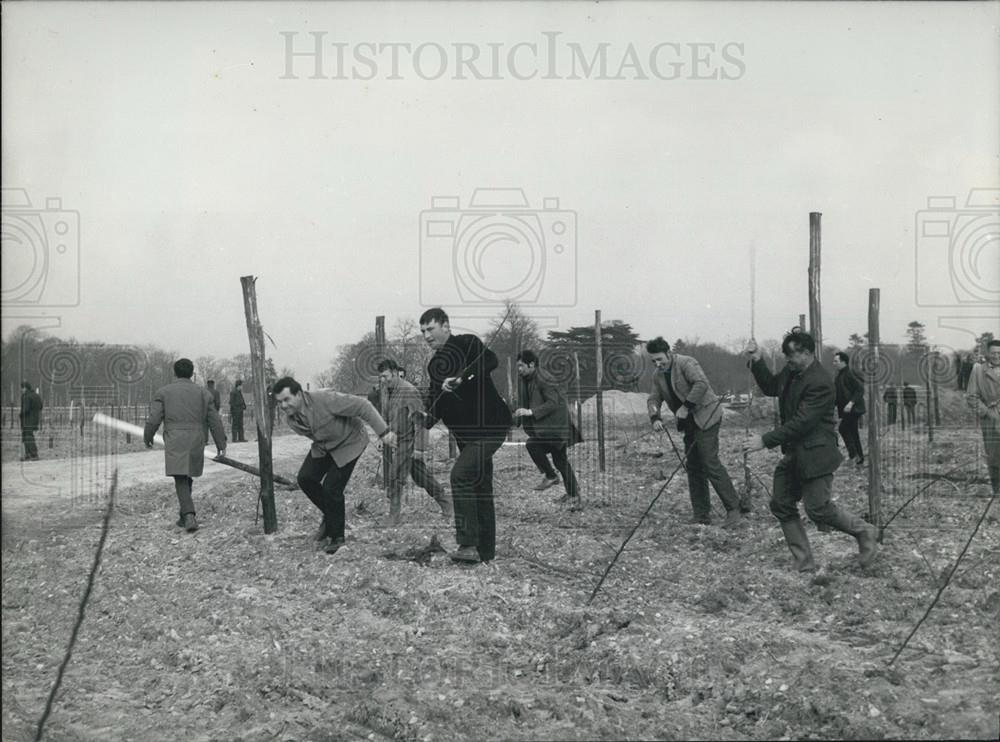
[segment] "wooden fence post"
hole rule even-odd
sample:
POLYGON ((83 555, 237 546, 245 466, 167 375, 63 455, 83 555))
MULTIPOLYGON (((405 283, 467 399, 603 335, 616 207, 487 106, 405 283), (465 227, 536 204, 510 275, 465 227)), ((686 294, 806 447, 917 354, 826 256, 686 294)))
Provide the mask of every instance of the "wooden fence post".
POLYGON ((809 308, 810 332, 816 345, 816 358, 822 366, 823 356, 823 340, 821 314, 821 218, 822 214, 818 212, 809 213, 810 231, 808 278, 809 282, 809 308))
POLYGON ((602 341, 601 310, 595 310, 595 342, 596 376, 597 428, 599 461, 599 470, 604 473, 606 469, 604 425, 603 394, 602 390, 603 376, 602 341))
POLYGON ((880 435, 881 399, 879 391, 879 325, 880 289, 872 287, 869 291, 868 324, 869 352, 867 390, 869 402, 868 448, 869 482, 869 521, 879 528, 881 524, 881 506, 880 435))

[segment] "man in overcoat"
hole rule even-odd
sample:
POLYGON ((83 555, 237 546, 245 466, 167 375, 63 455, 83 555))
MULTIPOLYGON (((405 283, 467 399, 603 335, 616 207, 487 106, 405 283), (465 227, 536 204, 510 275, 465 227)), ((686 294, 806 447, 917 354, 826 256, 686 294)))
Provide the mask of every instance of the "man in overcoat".
POLYGON ((835 386, 830 374, 815 360, 815 341, 807 332, 792 332, 783 339, 782 348, 786 361, 785 368, 773 375, 761 357, 756 342, 751 340, 746 349, 752 360, 750 367, 756 381, 765 395, 779 398, 780 426, 762 436, 750 436, 743 442, 746 453, 780 446, 783 456, 775 469, 770 509, 779 522, 797 569, 801 572, 816 570, 806 533, 798 511, 798 501, 803 500, 807 516, 817 525, 826 524, 837 530, 854 536, 859 546, 859 561, 864 568, 871 564, 877 552, 877 529, 858 516, 843 509, 831 499, 833 474, 842 461, 834 428, 835 386))
POLYGON ((647 343, 646 349, 656 367, 652 392, 648 399, 648 410, 653 429, 660 433, 664 430, 660 412, 663 402, 676 415, 678 429, 683 433, 687 456, 685 461, 694 523, 711 524, 711 504, 709 494, 709 481, 723 503, 727 513, 724 528, 736 528, 745 522, 743 513, 750 507, 742 507, 730 477, 719 458, 719 433, 723 416, 720 400, 714 392, 697 360, 692 357, 671 352, 669 343, 660 336, 647 343))
POLYGON ((579 510, 581 505, 577 480, 567 455, 569 447, 583 440, 571 419, 565 396, 560 388, 544 377, 538 366, 538 357, 532 350, 523 350, 516 356, 519 378, 519 400, 521 405, 514 413, 515 422, 523 427, 529 437, 526 446, 527 452, 543 476, 542 481, 533 489, 541 491, 560 482, 556 470, 561 475, 565 493, 557 502, 567 504, 570 510, 579 510), (552 464, 548 461, 551 454, 552 464))
POLYGON ((227 442, 223 424, 210 393, 193 383, 194 365, 188 358, 180 358, 173 366, 176 381, 157 390, 154 396, 144 431, 144 442, 148 449, 153 447, 155 435, 162 422, 164 427, 165 455, 165 474, 174 478, 180 513, 177 525, 190 532, 196 531, 198 527, 192 493, 193 479, 202 476, 204 463, 204 449, 207 443, 206 431, 210 431, 220 458, 225 456, 227 442))
POLYGON ((24 381, 22 385, 21 406, 19 417, 22 435, 22 441, 25 452, 20 461, 34 461, 39 459, 38 450, 34 435, 40 426, 43 404, 40 396, 28 381, 24 381))

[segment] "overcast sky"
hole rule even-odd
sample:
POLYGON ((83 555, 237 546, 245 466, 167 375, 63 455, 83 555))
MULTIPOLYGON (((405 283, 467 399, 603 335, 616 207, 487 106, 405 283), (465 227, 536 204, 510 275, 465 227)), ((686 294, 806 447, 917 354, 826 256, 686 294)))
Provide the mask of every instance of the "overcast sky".
POLYGON ((970 346, 974 334, 999 327, 1000 7, 997 3, 337 3, 24 3, 3 7, 3 185, 5 189, 3 222, 3 331, 32 322, 58 335, 126 344, 153 343, 186 356, 232 356, 248 350, 239 276, 256 274, 261 319, 276 344, 274 359, 306 381, 326 367, 340 345, 357 340, 384 313, 388 325, 441 303, 459 326, 481 330, 504 296, 516 299, 547 328, 592 323, 594 310, 631 323, 642 336, 688 337, 725 343, 751 334, 750 246, 756 249, 755 335, 778 339, 807 309, 809 211, 822 212, 822 291, 824 340, 838 345, 867 328, 868 289, 881 288, 882 338, 902 342, 907 321, 922 320, 933 343, 970 346))

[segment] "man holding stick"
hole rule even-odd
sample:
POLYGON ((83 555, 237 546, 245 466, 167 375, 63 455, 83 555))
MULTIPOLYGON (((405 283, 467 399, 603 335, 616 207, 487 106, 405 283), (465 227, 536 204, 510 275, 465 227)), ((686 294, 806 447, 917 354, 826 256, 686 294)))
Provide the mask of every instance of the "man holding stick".
POLYGON ((455 516, 456 538, 459 548, 450 557, 455 561, 473 563, 491 561, 495 556, 495 514, 493 496, 493 456, 501 447, 511 424, 511 413, 496 389, 489 374, 498 367, 498 358, 473 334, 452 335, 447 314, 440 308, 432 308, 423 313, 419 321, 422 336, 435 352, 428 363, 429 397, 425 426, 430 429, 440 418, 455 437, 460 452, 450 474, 455 516))
POLYGON ((345 543, 345 490, 354 468, 369 442, 362 421, 374 430, 384 445, 395 446, 396 437, 371 403, 362 397, 331 391, 307 392, 293 377, 287 376, 274 381, 272 395, 285 414, 289 429, 312 440, 313 444, 298 473, 297 480, 300 488, 324 515, 318 538, 327 554, 335 554, 345 543))
POLYGON ((728 512, 723 527, 734 528, 745 523, 738 496, 728 473, 719 458, 719 433, 723 416, 720 400, 714 393, 697 359, 670 351, 670 344, 660 336, 647 343, 646 348, 657 371, 654 375, 653 389, 648 399, 648 409, 653 430, 659 432, 664 430, 660 412, 663 402, 675 414, 679 431, 683 433, 686 454, 685 465, 693 514, 692 523, 707 525, 711 524, 711 503, 709 493, 709 481, 728 512))
POLYGON ((161 388, 155 393, 144 430, 144 442, 147 448, 153 448, 155 434, 162 422, 164 429, 165 455, 165 474, 174 478, 180 513, 177 525, 190 533, 199 529, 192 496, 193 479, 202 475, 204 464, 204 451, 207 436, 206 431, 210 430, 220 458, 226 455, 226 437, 222 421, 209 391, 193 384, 194 365, 188 358, 181 358, 172 365, 176 381, 161 388))
POLYGON ((831 500, 833 473, 842 461, 834 429, 835 387, 831 376, 815 359, 815 342, 810 334, 803 332, 792 332, 783 339, 782 347, 787 365, 775 375, 762 360, 755 339, 749 342, 746 351, 752 360, 750 369, 765 396, 779 397, 781 426, 761 436, 748 436, 743 447, 747 453, 780 446, 784 456, 775 469, 770 509, 779 522, 799 572, 816 570, 808 539, 798 511, 798 501, 803 500, 808 517, 818 525, 825 524, 857 538, 861 567, 870 566, 877 552, 877 530, 858 516, 845 511, 831 500))

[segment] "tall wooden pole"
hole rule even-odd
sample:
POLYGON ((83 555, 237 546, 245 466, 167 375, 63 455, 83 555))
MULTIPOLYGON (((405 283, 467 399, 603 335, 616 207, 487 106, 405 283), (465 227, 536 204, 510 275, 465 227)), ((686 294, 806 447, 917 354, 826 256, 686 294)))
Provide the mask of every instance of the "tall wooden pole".
POLYGON ((810 332, 816 345, 816 359, 822 364, 823 354, 820 289, 821 263, 821 213, 812 211, 809 215, 809 264, 808 271, 809 293, 809 310, 810 332))
POLYGON ((268 413, 269 393, 265 370, 265 351, 263 330, 259 319, 254 276, 242 276, 241 281, 251 360, 253 397, 258 437, 257 441, 260 467, 260 493, 259 497, 262 507, 265 534, 271 534, 277 530, 277 521, 274 494, 274 482, 272 457, 271 418, 268 413))
POLYGON ((595 328, 596 390, 597 429, 598 439, 599 469, 603 473, 606 468, 604 426, 603 393, 602 394, 603 372, 602 343, 601 310, 595 310, 595 328))
POLYGON ((574 361, 575 380, 576 400, 576 405, 577 425, 582 437, 584 429, 582 417, 582 400, 580 374, 579 358, 577 350, 573 352, 574 361))
POLYGON ((808 328, 806 324, 806 315, 799 313, 799 322, 798 326, 801 332, 806 332, 808 328))
POLYGON ((872 287, 869 291, 868 319, 869 361, 867 388, 869 420, 868 430, 869 500, 869 515, 872 523, 878 527, 881 525, 881 478, 880 463, 881 397, 879 387, 879 325, 880 289, 872 287))
MULTIPOLYGON (((513 381, 511 357, 508 355, 506 362, 506 370, 508 393, 508 404, 512 409, 516 409, 516 402, 513 381)), ((508 429, 507 437, 508 441, 513 441, 513 427, 508 429)))
MULTIPOLYGON (((376 355, 379 361, 386 360, 385 316, 379 315, 376 319, 375 333, 376 355)), ((389 482, 389 474, 391 463, 391 454, 388 446, 382 446, 382 466, 381 483, 384 490, 388 490, 389 482)), ((379 377, 379 411, 384 420, 388 421, 388 391, 385 385, 379 377)))
MULTIPOLYGON (((751 340, 755 340, 755 246, 751 243, 750 256, 750 334, 751 340)), ((752 474, 749 464, 748 454, 744 452, 743 457, 744 481, 744 491, 740 507, 741 511, 747 512, 751 509, 752 495, 752 474)), ((751 417, 753 413, 753 382, 752 373, 748 364, 747 375, 748 391, 745 424, 745 433, 749 436, 751 425, 751 417)))

